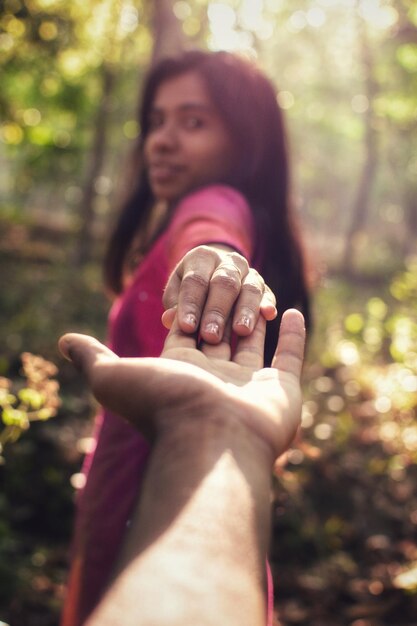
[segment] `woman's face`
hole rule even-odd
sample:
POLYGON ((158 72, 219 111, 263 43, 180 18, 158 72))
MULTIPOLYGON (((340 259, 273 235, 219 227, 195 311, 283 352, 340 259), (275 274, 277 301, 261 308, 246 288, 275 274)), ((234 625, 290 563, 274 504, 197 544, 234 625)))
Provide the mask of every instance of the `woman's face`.
POLYGON ((224 181, 231 172, 235 158, 233 142, 229 132, 211 100, 203 80, 196 71, 191 71, 165 81, 158 88, 150 111, 149 130, 144 145, 145 164, 151 189, 157 200, 172 201, 200 185, 224 181))

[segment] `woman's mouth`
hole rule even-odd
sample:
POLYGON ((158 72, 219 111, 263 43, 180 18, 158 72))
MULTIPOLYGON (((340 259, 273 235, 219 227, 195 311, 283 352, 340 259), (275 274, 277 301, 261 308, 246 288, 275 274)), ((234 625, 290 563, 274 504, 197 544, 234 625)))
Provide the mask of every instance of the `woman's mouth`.
POLYGON ((178 165, 165 162, 156 162, 149 165, 148 171, 150 178, 156 181, 160 182, 169 181, 176 177, 181 172, 183 168, 178 165))

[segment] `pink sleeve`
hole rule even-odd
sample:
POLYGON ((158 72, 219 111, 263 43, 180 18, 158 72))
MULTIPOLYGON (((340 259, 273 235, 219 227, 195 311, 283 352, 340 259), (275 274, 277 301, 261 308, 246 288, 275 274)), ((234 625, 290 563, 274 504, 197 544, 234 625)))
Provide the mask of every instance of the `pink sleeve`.
POLYGON ((253 255, 254 239, 254 228, 251 210, 244 196, 233 188, 223 185, 213 185, 197 191, 185 197, 176 208, 174 217, 169 227, 169 240, 168 249, 169 267, 174 267, 188 251, 199 245, 214 243, 223 244, 235 249, 250 261, 253 255))

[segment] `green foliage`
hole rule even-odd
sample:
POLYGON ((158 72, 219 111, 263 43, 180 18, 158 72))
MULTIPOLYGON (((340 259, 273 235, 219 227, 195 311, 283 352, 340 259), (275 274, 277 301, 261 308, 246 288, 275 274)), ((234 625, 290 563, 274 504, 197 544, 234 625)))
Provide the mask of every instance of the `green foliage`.
POLYGON ((355 618, 377 624, 411 624, 416 610, 416 573, 417 550, 413 532, 417 518, 417 498, 415 492, 417 453, 417 318, 415 269, 417 260, 413 256, 407 262, 403 271, 393 276, 389 283, 377 291, 340 281, 328 283, 317 292, 316 308, 317 330, 309 349, 304 378, 305 396, 302 433, 297 444, 289 454, 287 467, 278 469, 274 523, 273 560, 280 586, 281 606, 280 614, 284 624, 291 623, 296 613, 305 618, 298 621, 303 624, 318 618, 322 614, 335 614, 332 624, 348 624, 355 618))
MULTIPOLYGON (((0 378, 0 400, 1 418, 5 427, 0 433, 0 454, 1 454, 6 443, 16 442, 24 431, 28 430, 32 421, 45 421, 55 416, 60 403, 58 395, 59 386, 56 380, 51 379, 58 373, 55 365, 39 356, 27 353, 21 355, 25 380, 25 385, 15 393, 11 393, 13 382, 7 378, 0 378)), ((0 456, 0 461, 5 460, 0 456)))
MULTIPOLYGON (((337 253, 338 243, 348 225, 358 177, 365 164, 364 143, 367 116, 371 116, 378 146, 378 173, 373 186, 366 239, 362 239, 359 269, 373 257, 376 264, 396 265, 398 240, 410 248, 413 229, 408 229, 404 195, 413 193, 415 141, 414 124, 417 101, 415 62, 415 10, 407 0, 390 0, 366 4, 298 1, 289 5, 276 2, 253 3, 233 2, 217 3, 201 0, 173 3, 173 10, 189 43, 212 47, 236 47, 257 58, 279 88, 279 100, 289 121, 294 166, 300 210, 309 228, 321 234, 337 253), (376 255, 368 255, 370 240, 376 255), (369 53, 364 54, 363 43, 366 39, 369 53)), ((106 229, 111 213, 120 160, 137 132, 134 121, 138 88, 152 52, 152 3, 124 0, 95 0, 87 4, 78 1, 8 0, 0 8, 2 92, 0 96, 0 148, 11 164, 0 177, 0 192, 29 213, 39 205, 54 219, 59 215, 77 229, 84 218, 78 212, 86 177, 96 118, 103 98, 103 68, 110 69, 115 78, 107 109, 108 144, 94 202, 96 221, 106 229), (108 182, 100 186, 102 175, 108 182)))

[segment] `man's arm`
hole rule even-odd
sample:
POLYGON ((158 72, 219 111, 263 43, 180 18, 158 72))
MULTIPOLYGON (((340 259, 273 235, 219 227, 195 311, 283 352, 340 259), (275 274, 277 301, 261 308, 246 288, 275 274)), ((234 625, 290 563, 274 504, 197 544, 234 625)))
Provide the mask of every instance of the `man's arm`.
POLYGON ((264 626, 266 615, 264 574, 269 530, 269 492, 270 472, 275 458, 287 448, 299 424, 301 401, 299 384, 304 342, 303 318, 297 311, 284 313, 277 353, 272 368, 262 369, 263 355, 264 322, 261 317, 253 334, 239 341, 233 361, 226 341, 218 346, 203 345, 202 350, 196 350, 194 337, 184 336, 174 323, 161 359, 119 359, 94 340, 70 335, 61 340, 61 348, 87 375, 98 399, 127 418, 153 440, 153 450, 141 497, 134 515, 114 581, 87 625, 92 626, 120 624, 179 626, 196 623, 204 626, 246 624, 264 626))

